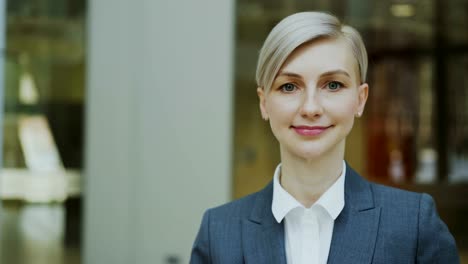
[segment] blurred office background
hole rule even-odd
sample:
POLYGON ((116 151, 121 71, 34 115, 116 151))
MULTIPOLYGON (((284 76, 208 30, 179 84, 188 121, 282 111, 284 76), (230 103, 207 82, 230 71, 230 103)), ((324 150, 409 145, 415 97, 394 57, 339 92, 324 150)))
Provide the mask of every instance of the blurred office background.
POLYGON ((370 97, 363 117, 358 120, 348 140, 346 159, 358 171, 371 180, 406 189, 430 193, 435 198, 440 214, 456 238, 464 263, 468 263, 468 161, 468 0, 400 0, 396 1, 318 0, 159 1, 145 0, 0 0, 0 75, 2 138, 0 185, 0 264, 186 263, 204 210, 261 189, 269 181, 279 160, 277 144, 267 123, 260 120, 254 77, 258 52, 267 34, 280 19, 296 11, 316 10, 332 12, 362 32, 369 53, 369 71, 370 97))

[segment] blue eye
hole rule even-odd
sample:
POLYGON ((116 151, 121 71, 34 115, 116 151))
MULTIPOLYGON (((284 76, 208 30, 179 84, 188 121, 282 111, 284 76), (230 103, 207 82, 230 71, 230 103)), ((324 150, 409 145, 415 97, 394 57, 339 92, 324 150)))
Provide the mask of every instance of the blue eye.
POLYGON ((285 92, 291 92, 295 91, 296 87, 294 84, 291 83, 287 83, 281 86, 281 90, 285 92))
POLYGON ((343 87, 343 86, 340 82, 332 81, 331 83, 330 81, 327 85, 328 89, 333 90, 337 90, 343 87))

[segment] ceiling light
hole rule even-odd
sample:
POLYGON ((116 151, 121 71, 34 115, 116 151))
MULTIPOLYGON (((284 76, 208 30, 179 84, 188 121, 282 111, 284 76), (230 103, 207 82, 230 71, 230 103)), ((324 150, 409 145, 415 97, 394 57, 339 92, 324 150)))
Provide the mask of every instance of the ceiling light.
POLYGON ((413 5, 409 4, 393 4, 390 8, 391 14, 396 17, 410 17, 414 16, 415 12, 415 9, 413 5))

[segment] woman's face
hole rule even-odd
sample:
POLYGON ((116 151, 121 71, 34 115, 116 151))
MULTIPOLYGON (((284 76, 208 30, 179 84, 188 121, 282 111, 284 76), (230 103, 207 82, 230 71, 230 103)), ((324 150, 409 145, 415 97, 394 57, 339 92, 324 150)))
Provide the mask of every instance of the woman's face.
POLYGON ((313 160, 319 157, 344 149, 345 139, 353 126, 355 115, 362 114, 368 94, 368 84, 360 84, 358 66, 350 48, 347 43, 340 39, 323 39, 302 45, 290 55, 278 73, 269 92, 258 87, 262 117, 269 119, 272 131, 280 144, 282 155, 287 155, 308 160, 313 160))

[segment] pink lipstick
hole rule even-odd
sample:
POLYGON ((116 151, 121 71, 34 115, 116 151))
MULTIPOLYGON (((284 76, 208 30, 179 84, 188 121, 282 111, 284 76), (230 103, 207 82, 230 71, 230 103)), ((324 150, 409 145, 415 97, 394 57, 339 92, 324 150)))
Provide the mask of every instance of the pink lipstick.
POLYGON ((321 134, 331 127, 332 126, 323 127, 325 126, 292 126, 292 127, 299 135, 306 136, 317 136, 321 134))

